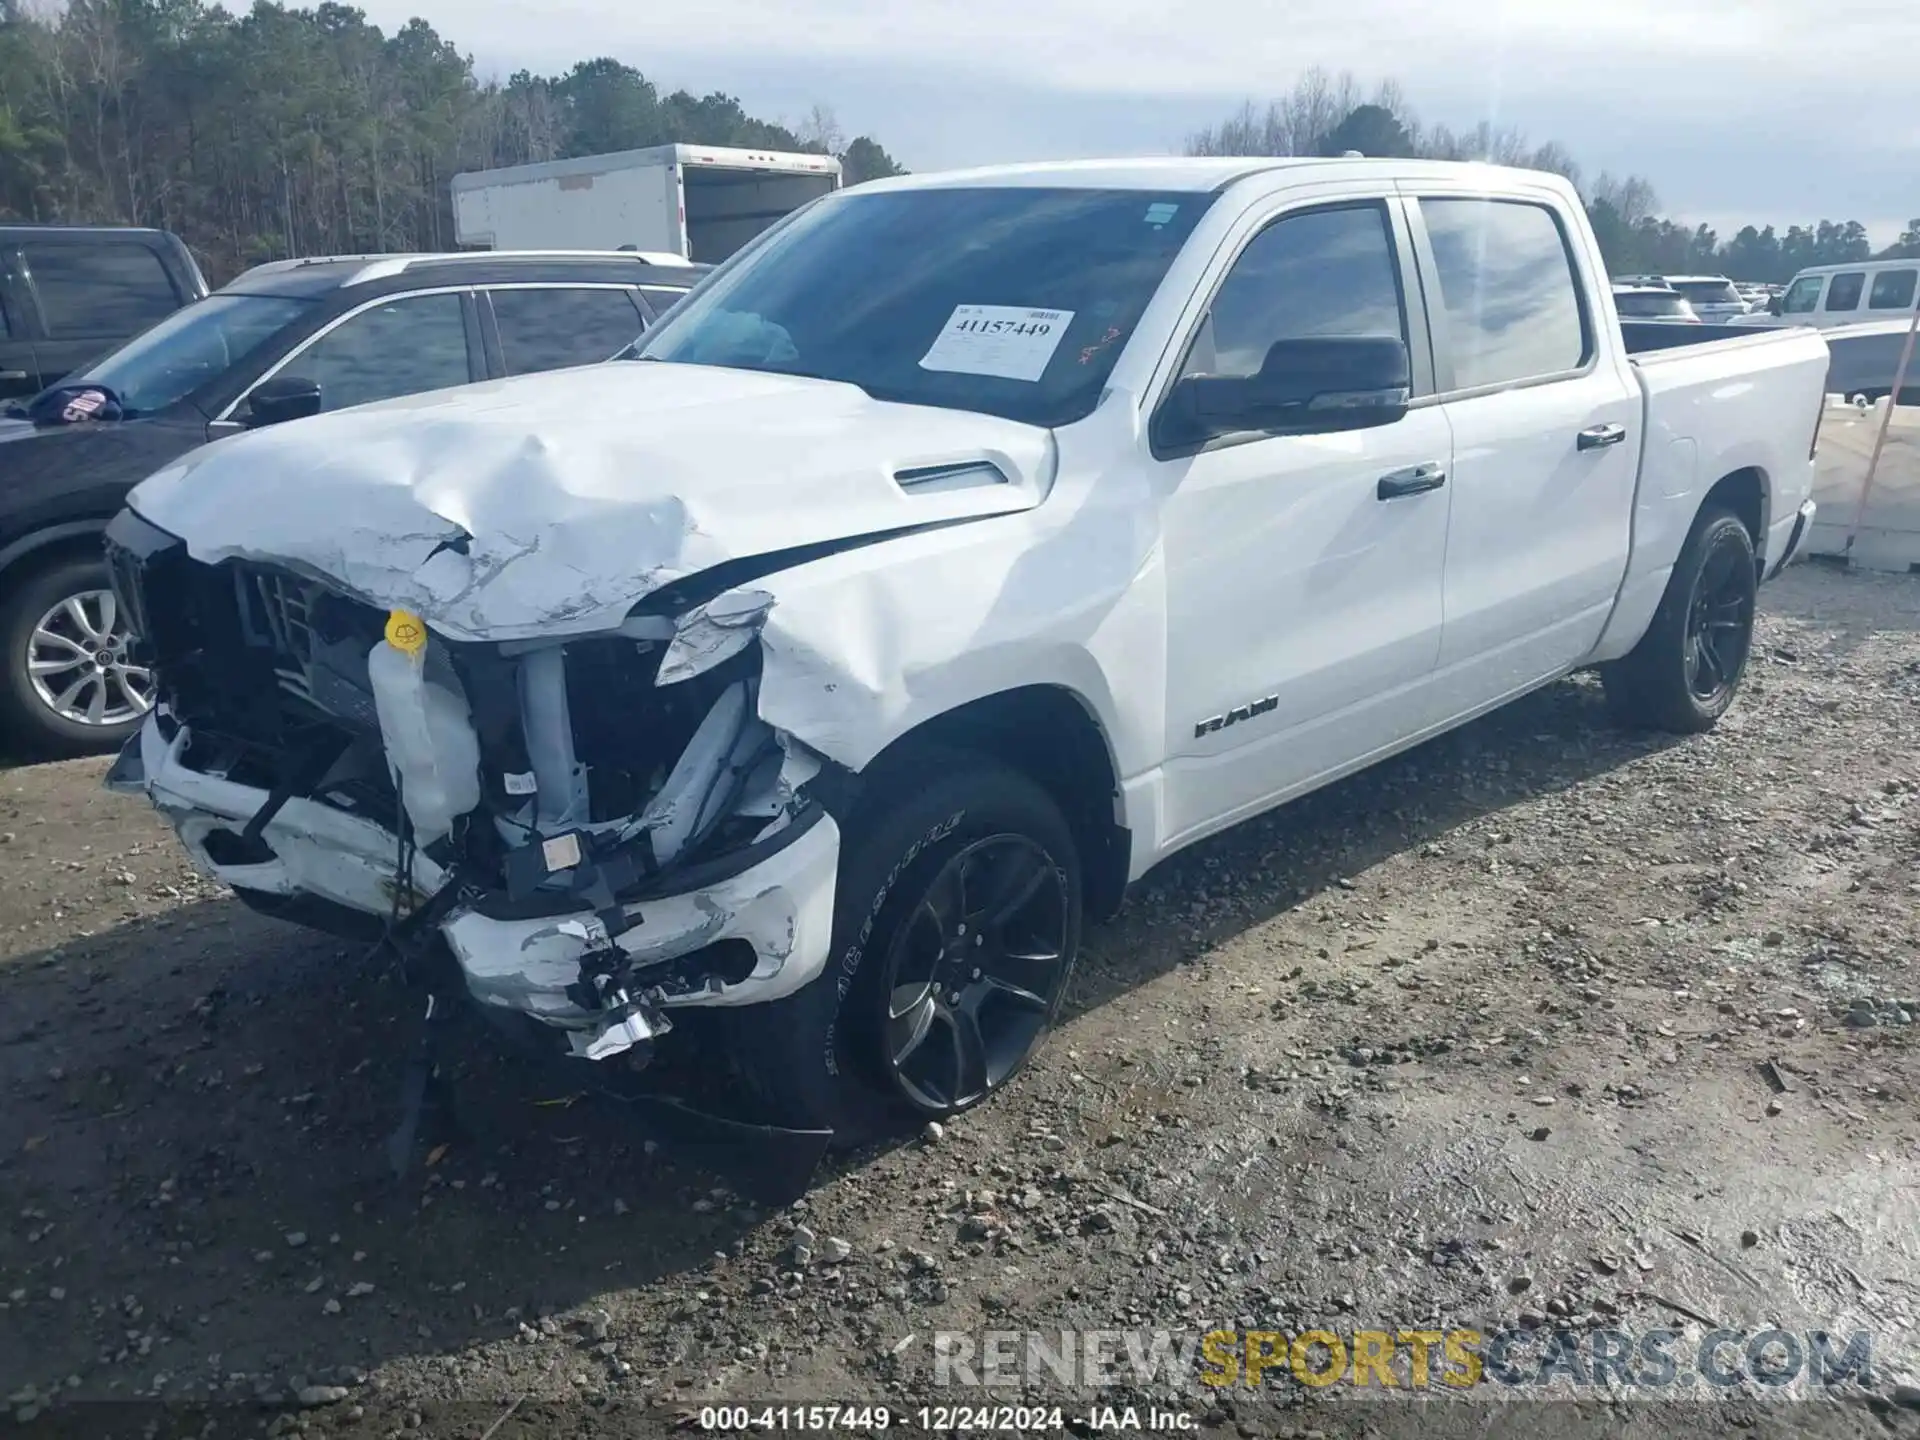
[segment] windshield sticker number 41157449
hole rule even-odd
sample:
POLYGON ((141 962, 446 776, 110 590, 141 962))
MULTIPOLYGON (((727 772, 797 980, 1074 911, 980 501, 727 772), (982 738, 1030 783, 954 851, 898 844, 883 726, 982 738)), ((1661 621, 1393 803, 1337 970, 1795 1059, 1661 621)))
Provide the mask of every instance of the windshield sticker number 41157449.
POLYGON ((1006 306, 957 305, 919 365, 926 370, 1036 382, 1041 378, 1071 323, 1074 312, 1006 306))

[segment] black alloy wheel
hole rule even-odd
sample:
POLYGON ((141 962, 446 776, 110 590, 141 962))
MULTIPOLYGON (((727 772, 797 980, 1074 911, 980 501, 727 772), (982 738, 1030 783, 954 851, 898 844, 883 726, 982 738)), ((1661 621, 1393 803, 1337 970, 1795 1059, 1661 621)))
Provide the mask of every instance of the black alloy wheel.
POLYGON ((1067 972, 1069 908, 1065 877, 1051 857, 1030 837, 1001 833, 976 840, 945 861, 926 886, 917 906, 897 931, 887 957, 886 1051, 891 1078, 909 1104, 928 1115, 950 1114, 978 1102, 1017 1072, 1051 1017, 1067 972))
POLYGON ((1714 546, 1695 581, 1688 613, 1685 649, 1686 679, 1690 694, 1703 707, 1722 708, 1743 673, 1751 643, 1755 602, 1750 562, 1735 545, 1714 546))
POLYGON ((1752 534, 1743 520, 1720 505, 1708 504, 1695 521, 1648 627, 1630 653, 1600 668, 1609 708, 1622 723, 1680 734, 1697 734, 1712 729, 1735 700, 1751 651, 1759 567, 1752 534))
POLYGON ((832 1144, 843 1149, 904 1132, 907 1125, 946 1120, 1005 1089, 1042 1045, 1069 988, 1084 926, 1080 845, 1059 804, 1034 778, 992 757, 943 746, 908 747, 868 768, 859 800, 843 818, 829 955, 819 975, 783 999, 716 1009, 721 1041, 758 1119, 791 1129, 832 1132, 832 1144))

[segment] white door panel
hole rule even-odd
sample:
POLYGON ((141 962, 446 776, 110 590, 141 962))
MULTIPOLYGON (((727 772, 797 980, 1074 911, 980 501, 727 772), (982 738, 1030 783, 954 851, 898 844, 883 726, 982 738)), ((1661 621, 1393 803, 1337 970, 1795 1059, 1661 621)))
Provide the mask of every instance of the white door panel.
POLYGON ((1439 663, 1443 673, 1476 666, 1476 673, 1442 679, 1462 710, 1578 662, 1596 643, 1625 571, 1641 440, 1639 391, 1625 392, 1616 373, 1607 368, 1579 378, 1450 402, 1446 407, 1454 433, 1453 510, 1445 594, 1446 630, 1439 663), (1619 426, 1620 443, 1579 449, 1581 431, 1619 426))
MULTIPOLYGON (((1452 450, 1448 418, 1430 402, 1385 425, 1327 433, 1216 438, 1202 448, 1162 459, 1168 641, 1163 851, 1264 807, 1419 727, 1440 645, 1452 450)), ((1232 257, 1180 362, 1182 376, 1238 378, 1290 374, 1299 361, 1277 347, 1332 341, 1403 344, 1411 389, 1428 389, 1424 328, 1411 335, 1406 297, 1418 295, 1410 246, 1395 207, 1383 197, 1302 206, 1258 218, 1232 257)))
POLYGON ((1440 653, 1450 485, 1385 501, 1378 494, 1381 476, 1423 465, 1449 466, 1452 445, 1445 413, 1429 405, 1384 428, 1341 435, 1278 437, 1201 454, 1192 459, 1164 511, 1169 595, 1169 721, 1167 783, 1169 839, 1246 812, 1426 724, 1426 683, 1440 653))
POLYGON ((1443 720, 1464 715, 1571 668, 1591 651, 1603 630, 1626 569, 1644 404, 1627 360, 1600 343, 1606 308, 1582 300, 1599 293, 1604 277, 1584 274, 1573 237, 1552 205, 1516 199, 1434 194, 1418 200, 1440 385, 1454 440, 1453 499, 1444 588, 1445 628, 1432 698, 1443 720))

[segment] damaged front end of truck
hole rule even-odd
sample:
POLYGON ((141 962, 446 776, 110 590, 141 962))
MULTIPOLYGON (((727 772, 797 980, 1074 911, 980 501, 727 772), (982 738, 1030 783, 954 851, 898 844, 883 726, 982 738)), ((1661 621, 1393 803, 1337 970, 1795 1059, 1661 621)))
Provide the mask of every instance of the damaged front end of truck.
POLYGON ((674 1007, 765 1002, 789 993, 820 970, 831 929, 837 830, 827 802, 837 768, 759 718, 760 630, 772 598, 749 588, 699 599, 672 587, 637 605, 616 632, 557 641, 449 642, 408 611, 382 609, 323 577, 268 563, 196 561, 182 541, 127 511, 108 535, 113 581, 160 685, 161 704, 116 766, 109 784, 149 795, 199 864, 259 911, 352 936, 442 936, 476 1001, 529 1017, 558 1032, 573 1055, 597 1061, 644 1050, 671 1029, 674 1007))
MULTIPOLYGON (((905 727, 906 675, 924 680, 964 638, 957 628, 903 622, 917 583, 909 565, 879 558, 909 538, 1034 509, 1050 487, 1056 457, 1047 431, 990 417, 885 404, 850 386, 689 366, 609 366, 349 410, 214 443, 146 480, 108 530, 109 573, 157 692, 154 710, 107 780, 152 801, 200 867, 265 914, 375 943, 600 1084, 646 1065, 662 1048, 706 1050, 699 1072, 730 1071, 737 1037, 823 975, 832 943, 843 821, 869 763, 905 727), (746 406, 753 426, 717 424, 746 406), (645 398, 647 424, 625 418, 645 398)), ((967 593, 981 607, 996 593, 985 583, 967 593)))

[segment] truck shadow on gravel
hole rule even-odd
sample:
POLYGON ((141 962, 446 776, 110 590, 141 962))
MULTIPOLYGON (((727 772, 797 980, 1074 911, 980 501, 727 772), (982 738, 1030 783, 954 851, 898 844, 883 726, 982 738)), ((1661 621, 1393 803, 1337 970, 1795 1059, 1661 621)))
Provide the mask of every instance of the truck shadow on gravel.
MULTIPOLYGON (((236 1398, 418 1355, 453 1356, 531 1327, 576 1334, 583 1352, 612 1343, 592 1311, 596 1297, 701 1269, 737 1249, 764 1217, 694 1166, 648 1150, 620 1106, 557 1089, 508 1053, 490 1027, 466 1013, 451 1019, 441 1069, 471 1134, 423 1140, 414 1171, 397 1183, 383 1153, 420 1004, 390 965, 343 944, 275 924, 224 900, 199 903, 0 967, 0 1185, 19 1220, 0 1232, 0 1273, 13 1297, 0 1317, 0 1391, 73 1373, 87 1396, 132 1395, 161 1373, 205 1372, 208 1354, 236 1398)), ((1395 855, 1446 842, 1453 829, 1505 806, 1604 774, 1672 742, 1608 730, 1595 685, 1558 684, 1481 722, 1197 848, 1150 877, 1118 920, 1093 931, 1070 1005, 1090 1009, 1395 855)), ((691 1309, 678 1331, 689 1356, 707 1346, 711 1324, 691 1309)), ((871 1163, 871 1151, 834 1164, 841 1171, 871 1163)))
POLYGON ((1609 721, 1597 679, 1580 677, 1535 692, 1471 724, 1184 851, 1142 879, 1119 918, 1089 934, 1063 1013, 1068 1017, 1097 1008, 1170 969, 1330 890, 1350 884, 1352 877, 1397 855, 1448 844, 1451 832, 1511 805, 1563 791, 1682 742, 1682 736, 1620 730, 1609 721))

